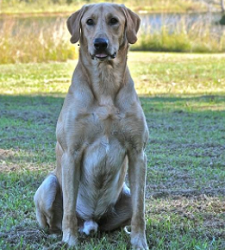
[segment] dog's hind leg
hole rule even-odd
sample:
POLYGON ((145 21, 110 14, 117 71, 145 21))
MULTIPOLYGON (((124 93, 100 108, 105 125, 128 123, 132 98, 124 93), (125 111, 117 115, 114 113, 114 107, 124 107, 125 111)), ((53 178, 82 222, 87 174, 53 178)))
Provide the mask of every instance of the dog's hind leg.
POLYGON ((125 183, 122 191, 116 204, 100 219, 98 223, 99 225, 99 230, 102 231, 112 231, 130 224, 131 216, 132 216, 132 212, 131 197, 129 188, 128 188, 125 183))
POLYGON ((42 228, 50 227, 49 228, 52 233, 53 232, 60 230, 61 230, 62 226, 63 204, 62 195, 59 183, 57 178, 54 174, 50 174, 42 183, 36 192, 34 197, 34 201, 36 209, 36 217, 39 224, 42 228))

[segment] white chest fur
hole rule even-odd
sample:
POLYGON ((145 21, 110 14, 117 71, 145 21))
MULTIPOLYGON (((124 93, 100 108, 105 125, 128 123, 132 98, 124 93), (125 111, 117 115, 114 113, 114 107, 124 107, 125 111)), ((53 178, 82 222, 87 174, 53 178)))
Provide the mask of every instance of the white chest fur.
POLYGON ((100 106, 92 112, 91 119, 93 124, 91 128, 93 135, 88 139, 93 138, 89 141, 87 141, 87 146, 84 151, 81 169, 81 174, 80 185, 77 203, 77 210, 81 217, 86 220, 89 219, 98 218, 105 213, 110 205, 116 202, 123 185, 123 178, 121 182, 122 173, 124 170, 124 163, 126 154, 126 150, 123 144, 119 138, 119 135, 121 115, 115 107, 100 106))

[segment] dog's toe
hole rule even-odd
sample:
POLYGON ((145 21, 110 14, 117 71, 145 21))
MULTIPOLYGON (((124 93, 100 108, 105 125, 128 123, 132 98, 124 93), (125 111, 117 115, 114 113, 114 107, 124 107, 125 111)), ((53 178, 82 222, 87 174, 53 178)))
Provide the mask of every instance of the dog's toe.
POLYGON ((78 241, 77 237, 69 232, 65 232, 65 234, 63 231, 63 237, 62 241, 68 244, 69 247, 76 246, 78 242, 78 241))
POLYGON ((145 235, 141 234, 138 234, 131 238, 132 249, 137 250, 149 250, 146 239, 145 235))

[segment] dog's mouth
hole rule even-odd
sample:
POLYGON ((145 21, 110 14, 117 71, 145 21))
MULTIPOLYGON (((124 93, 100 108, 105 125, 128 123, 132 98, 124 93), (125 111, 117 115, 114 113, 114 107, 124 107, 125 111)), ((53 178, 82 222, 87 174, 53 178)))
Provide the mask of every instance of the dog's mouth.
POLYGON ((102 61, 108 59, 114 59, 116 56, 116 52, 112 54, 107 53, 103 52, 98 52, 93 55, 91 55, 92 59, 94 60, 95 58, 100 60, 102 61))
POLYGON ((108 54, 104 53, 98 53, 94 55, 96 56, 95 57, 98 59, 102 59, 100 60, 107 58, 108 56, 108 54))

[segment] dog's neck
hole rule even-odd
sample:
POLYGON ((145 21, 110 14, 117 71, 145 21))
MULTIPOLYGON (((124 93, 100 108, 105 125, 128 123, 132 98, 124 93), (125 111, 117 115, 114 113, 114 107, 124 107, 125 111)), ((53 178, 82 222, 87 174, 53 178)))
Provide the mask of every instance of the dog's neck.
POLYGON ((80 49, 80 61, 82 68, 86 71, 89 84, 90 88, 91 88, 93 93, 99 104, 104 106, 113 105, 116 96, 119 91, 125 83, 126 78, 129 73, 127 66, 127 61, 128 45, 120 48, 115 59, 103 61, 100 61, 96 59, 92 59, 89 53, 82 49, 80 49))

